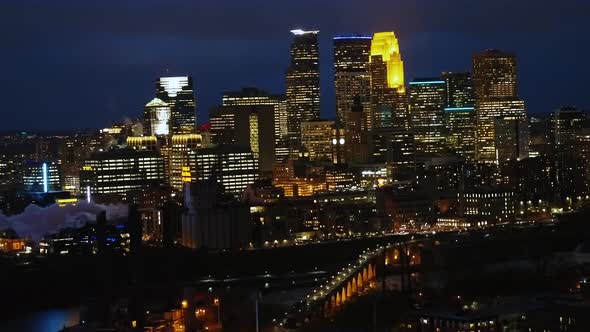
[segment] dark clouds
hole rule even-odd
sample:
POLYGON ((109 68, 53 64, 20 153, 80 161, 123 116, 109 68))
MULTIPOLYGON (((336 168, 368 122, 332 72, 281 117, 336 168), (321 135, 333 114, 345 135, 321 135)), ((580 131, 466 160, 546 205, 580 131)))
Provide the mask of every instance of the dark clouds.
POLYGON ((469 70, 471 54, 484 48, 500 48, 516 52, 519 57, 521 76, 521 93, 532 112, 547 111, 562 104, 586 106, 585 79, 589 75, 590 37, 586 23, 590 17, 590 4, 584 0, 549 1, 513 0, 480 1, 472 0, 421 0, 411 1, 379 0, 301 0, 297 1, 245 0, 114 0, 92 1, 56 0, 5 0, 0 11, 0 57, 3 75, 0 85, 3 101, 0 112, 10 115, 0 122, 0 129, 41 129, 102 126, 126 116, 137 116, 153 95, 153 78, 164 73, 193 75, 197 86, 200 119, 206 117, 207 109, 217 103, 222 91, 248 85, 256 85, 274 92, 284 90, 284 70, 288 64, 289 30, 294 27, 321 29, 322 97, 322 113, 331 117, 334 108, 331 65, 331 37, 336 34, 361 33, 394 29, 399 36, 408 78, 437 75, 442 70, 469 70))

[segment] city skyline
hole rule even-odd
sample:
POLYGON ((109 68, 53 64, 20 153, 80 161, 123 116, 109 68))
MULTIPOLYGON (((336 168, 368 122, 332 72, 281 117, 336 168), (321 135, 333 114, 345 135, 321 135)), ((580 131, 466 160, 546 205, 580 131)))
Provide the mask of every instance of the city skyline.
POLYGON ((0 124, 0 130, 35 130, 103 127, 127 117, 140 117, 144 105, 151 100, 154 81, 161 76, 189 75, 193 77, 197 99, 197 117, 201 124, 208 117, 209 109, 220 104, 223 92, 254 86, 272 93, 284 92, 284 76, 289 64, 290 29, 319 29, 322 117, 335 117, 335 96, 333 78, 333 51, 332 38, 339 35, 370 35, 376 31, 395 31, 404 57, 406 82, 418 77, 439 76, 442 71, 469 71, 471 63, 471 56, 488 48, 495 48, 515 53, 519 57, 520 97, 526 101, 529 114, 552 111, 563 105, 573 104, 583 109, 587 107, 583 91, 582 79, 590 69, 578 65, 589 51, 585 45, 586 36, 575 36, 569 32, 582 25, 574 18, 588 5, 581 3, 539 8, 528 13, 530 2, 462 5, 458 2, 448 8, 461 7, 462 11, 456 14, 431 1, 423 1, 423 6, 373 1, 364 14, 355 17, 355 6, 348 2, 339 4, 337 18, 330 17, 331 2, 306 18, 298 7, 287 3, 288 10, 281 11, 274 5, 262 5, 265 16, 245 30, 240 26, 260 1, 251 2, 252 8, 243 4, 187 4, 186 13, 175 2, 164 15, 159 10, 161 4, 157 1, 135 8, 130 4, 120 5, 107 2, 100 5, 41 5, 38 13, 34 10, 23 20, 16 22, 10 16, 26 9, 27 4, 7 4, 3 20, 8 27, 16 28, 17 33, 5 37, 5 79, 0 86, 10 97, 5 107, 12 115, 0 124), (232 19, 232 24, 222 24, 205 19, 193 24, 171 21, 175 14, 180 18, 201 17, 208 12, 218 14, 222 8, 228 12, 224 16, 232 19), (122 21, 132 9, 148 18, 161 13, 161 20, 149 28, 133 26, 137 22, 135 17, 122 21), (19 88, 30 81, 35 76, 36 98, 29 98, 27 103, 15 102, 27 98, 31 91, 19 88), (34 19, 48 27, 42 32, 29 28, 26 23, 34 19), (406 9, 386 17, 373 7, 388 9, 397 7, 406 9), (78 24, 75 32, 67 27, 93 12, 92 20, 78 24), (493 16, 503 14, 502 27, 492 30, 493 16), (106 27, 98 26, 102 18, 113 22, 106 27), (551 77, 552 84, 539 84, 540 80, 551 77), (560 16, 572 18, 567 22, 559 21, 560 16), (576 52, 559 51, 576 48, 576 52), (109 13, 121 9, 122 14, 109 13), (557 85, 552 82, 570 82, 557 85))

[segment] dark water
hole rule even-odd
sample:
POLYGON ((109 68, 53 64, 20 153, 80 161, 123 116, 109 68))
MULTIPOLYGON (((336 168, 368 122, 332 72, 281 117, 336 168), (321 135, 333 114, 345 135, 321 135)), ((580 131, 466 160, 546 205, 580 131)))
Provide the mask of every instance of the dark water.
POLYGON ((4 320, 0 321, 0 332, 56 332, 60 330, 64 327, 68 327, 79 323, 80 315, 80 308, 70 308, 68 309, 56 309, 33 313, 10 320, 4 320))

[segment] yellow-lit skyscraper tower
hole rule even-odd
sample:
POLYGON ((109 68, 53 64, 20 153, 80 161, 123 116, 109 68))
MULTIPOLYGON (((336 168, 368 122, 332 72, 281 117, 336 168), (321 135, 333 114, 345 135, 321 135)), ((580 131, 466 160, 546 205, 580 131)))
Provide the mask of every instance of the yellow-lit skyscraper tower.
POLYGON ((374 34, 371 44, 371 48, 369 64, 371 95, 371 103, 370 114, 367 115, 367 126, 369 129, 384 128, 391 128, 408 129, 408 122, 407 105, 405 92, 403 63, 400 52, 398 40, 395 36, 394 32, 379 32, 374 34))
POLYGON ((405 91, 404 80, 404 70, 399 47, 399 44, 394 32, 379 32, 374 34, 371 44, 370 62, 378 61, 378 57, 381 57, 381 61, 385 63, 386 67, 386 79, 387 87, 396 89, 400 92, 405 91))

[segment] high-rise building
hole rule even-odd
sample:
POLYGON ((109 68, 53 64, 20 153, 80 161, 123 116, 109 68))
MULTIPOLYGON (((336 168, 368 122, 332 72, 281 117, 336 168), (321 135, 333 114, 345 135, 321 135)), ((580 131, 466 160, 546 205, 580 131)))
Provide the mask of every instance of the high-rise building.
POLYGON ((556 193, 558 193, 558 200, 565 200, 568 196, 570 198, 587 195, 588 181, 590 155, 588 154, 589 140, 588 130, 586 122, 587 118, 586 114, 581 110, 574 107, 563 107, 550 114, 550 126, 549 143, 552 149, 552 158, 555 168, 555 175, 556 193))
POLYGON ((345 131, 347 150, 347 160, 351 162, 363 163, 369 161, 368 140, 368 134, 366 112, 365 113, 366 108, 362 105, 361 97, 355 97, 354 103, 350 110, 345 111, 346 126, 345 131))
POLYGON ((444 111, 445 137, 446 145, 450 150, 455 152, 467 160, 475 160, 476 130, 476 112, 474 106, 465 106, 463 107, 446 107, 444 111))
POLYGON ((300 127, 301 122, 306 121, 312 121, 320 118, 320 87, 318 31, 314 31, 292 30, 291 33, 295 36, 291 45, 291 64, 287 71, 286 84, 288 123, 288 133, 291 139, 292 147, 298 148, 301 136, 300 127))
POLYGON ((192 158, 191 154, 196 153, 196 150, 201 147, 202 141, 201 135, 197 134, 186 134, 182 135, 172 135, 171 144, 168 169, 169 169, 169 181, 172 188, 179 191, 183 190, 184 183, 196 181, 197 175, 197 170, 195 165, 191 162, 192 158))
POLYGON ((475 88, 477 123, 476 159, 483 162, 499 162, 495 138, 503 135, 495 135, 496 125, 503 122, 496 119, 515 118, 519 134, 515 136, 520 142, 509 145, 518 146, 518 158, 528 158, 528 122, 524 102, 518 98, 517 81, 517 64, 515 55, 495 50, 489 50, 473 56, 473 79, 475 88))
POLYGON ((384 76, 372 78, 378 81, 378 82, 373 83, 382 87, 391 88, 401 90, 405 90, 404 81, 404 70, 400 52, 399 44, 394 32, 379 32, 374 34, 371 44, 370 62, 382 62, 385 66, 384 76))
POLYGON ((407 180, 415 177, 416 159, 415 136, 413 132, 389 128, 383 128, 381 129, 375 129, 371 134, 371 141, 372 161, 376 163, 387 163, 391 168, 392 172, 391 177, 396 181, 407 180))
POLYGON ((372 37, 366 36, 341 36, 333 38, 334 52, 334 67, 336 99, 336 110, 337 118, 347 127, 346 118, 345 114, 352 109, 355 98, 359 97, 363 104, 367 104, 370 99, 370 89, 369 60, 371 49, 371 43, 372 37))
POLYGON ((583 111, 575 107, 561 107, 561 108, 552 113, 550 118, 551 128, 551 143, 556 149, 572 149, 573 145, 574 145, 576 133, 580 131, 586 126, 587 116, 583 111))
POLYGON ((369 110, 367 125, 369 129, 393 127, 403 129, 408 129, 408 119, 404 80, 404 71, 398 41, 393 32, 380 32, 374 34, 371 45, 370 60, 369 67, 370 79, 371 106, 369 110))
POLYGON ((273 165, 276 161, 276 145, 275 126, 274 105, 263 105, 233 106, 223 106, 212 109, 210 113, 211 133, 211 143, 221 145, 238 145, 250 147, 253 154, 260 162, 260 170, 263 172, 272 172, 273 165))
POLYGON ((191 134, 196 133, 196 105, 193 86, 193 79, 189 76, 178 76, 176 77, 160 77, 156 82, 156 96, 169 105, 171 110, 170 125, 170 134, 191 134))
POLYGON ((444 150, 444 125, 443 118, 446 101, 446 85, 445 81, 438 78, 429 78, 425 79, 416 79, 409 84, 409 103, 410 121, 412 130, 415 134, 416 146, 417 153, 438 153, 444 150))
POLYGON ((198 149, 195 155, 194 165, 196 165, 197 173, 197 180, 200 181, 216 178, 218 182, 222 184, 224 192, 236 195, 240 195, 247 186, 255 182, 259 177, 259 170, 258 159, 255 158, 250 148, 246 146, 230 145, 220 145, 220 146, 198 149))
POLYGON ((138 151, 130 148, 128 149, 120 149, 93 153, 91 157, 84 161, 80 175, 80 179, 81 191, 93 194, 112 194, 125 195, 128 191, 141 190, 145 191, 164 184, 164 161, 160 154, 156 151, 138 151))
POLYGON ((48 161, 25 161, 23 167, 23 173, 22 173, 24 189, 28 192, 41 192, 45 193, 59 191, 62 189, 60 171, 57 163, 48 161))
POLYGON ((476 158, 481 161, 488 162, 495 162, 504 161, 512 156, 522 159, 528 157, 528 120, 526 117, 526 113, 524 101, 516 99, 511 99, 501 98, 482 101, 477 103, 477 129, 476 158), (507 146, 512 146, 515 150, 511 152, 507 152, 507 146), (502 156, 498 155, 498 149, 503 149, 502 156), (501 142, 495 140, 499 138, 503 138, 501 142), (497 134, 496 129, 502 132, 497 134), (503 126, 503 128, 498 128, 498 126, 503 126), (513 142, 509 140, 518 140, 513 142), (510 135, 507 130, 512 133, 510 135))
POLYGON ((301 123, 301 141, 302 145, 309 153, 309 159, 313 161, 328 161, 332 160, 332 148, 331 144, 332 140, 332 132, 335 122, 330 120, 319 120, 315 121, 307 121, 301 123))
POLYGON ((495 126, 495 139, 496 159, 499 161, 513 160, 528 157, 528 141, 520 140, 520 135, 525 135, 527 131, 523 127, 529 123, 523 124, 522 120, 513 116, 504 116, 502 117, 497 117, 494 124, 495 126), (526 145, 521 145, 518 143, 527 143, 526 145))
POLYGON ((168 104, 160 99, 155 98, 145 105, 144 111, 143 132, 144 136, 153 136, 168 135, 170 132, 171 110, 168 104))
POLYGON ((469 72, 459 72, 455 73, 451 72, 443 72, 442 78, 446 84, 446 107, 452 108, 475 107, 475 89, 473 84, 473 80, 469 72))
POLYGON ((223 101, 222 106, 247 106, 270 105, 274 107, 274 130, 276 157, 277 161, 284 161, 289 155, 289 150, 287 145, 288 141, 287 112, 287 101, 285 95, 273 95, 256 88, 244 88, 238 91, 227 92, 223 94, 223 101))

